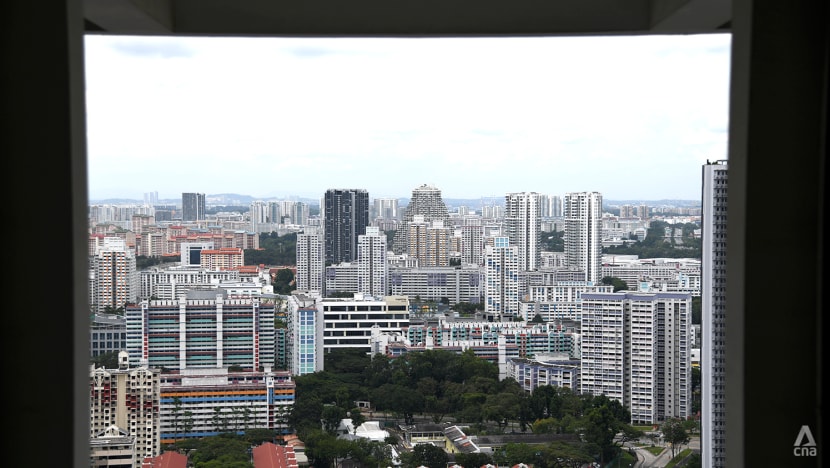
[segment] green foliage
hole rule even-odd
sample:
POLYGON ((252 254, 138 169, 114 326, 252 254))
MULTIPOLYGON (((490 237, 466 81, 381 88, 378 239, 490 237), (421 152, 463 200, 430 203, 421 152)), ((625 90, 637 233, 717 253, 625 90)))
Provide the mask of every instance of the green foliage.
POLYGON ((412 451, 401 455, 401 460, 404 468, 414 468, 422 465, 428 467, 432 468, 436 467, 441 468, 446 467, 449 460, 448 454, 441 448, 431 444, 416 444, 412 451))
POLYGON ((541 245, 542 250, 550 252, 564 252, 564 231, 558 231, 544 232, 544 231, 540 233, 541 245))
POLYGON ((665 442, 670 446, 672 457, 673 458, 679 450, 681 446, 689 443, 690 438, 685 428, 682 420, 678 418, 672 418, 667 420, 662 424, 661 429, 665 442))
POLYGON ((615 277, 608 276, 601 278, 601 283, 605 285, 613 285, 613 291, 616 292, 622 290, 624 291, 628 289, 627 283, 619 278, 615 277))
POLYGON ((160 265, 166 263, 171 263, 178 262, 182 259, 177 256, 152 256, 154 257, 138 255, 136 257, 136 270, 140 271, 148 269, 153 266, 160 265))
POLYGON ((103 367, 107 369, 118 369, 118 351, 114 351, 112 352, 104 353, 97 356, 91 358, 90 362, 97 368, 103 367))
POLYGON ((285 268, 278 271, 272 284, 274 288, 274 292, 277 294, 282 294, 286 295, 291 293, 295 289, 294 274, 292 270, 285 268))
POLYGON ((641 258, 692 258, 701 259, 701 239, 692 237, 693 232, 698 226, 694 224, 679 224, 671 225, 663 221, 652 221, 647 231, 646 238, 642 241, 622 246, 603 247, 603 253, 608 254, 631 255, 637 255, 641 258), (682 243, 677 244, 672 236, 670 241, 666 241, 665 232, 666 227, 674 232, 680 229, 682 233, 682 243))
POLYGON ((692 299, 692 324, 701 325, 701 316, 702 298, 699 296, 693 296, 692 299))
POLYGON ((292 266, 296 265, 296 247, 297 233, 291 233, 280 236, 275 232, 260 234, 260 249, 244 249, 245 265, 257 265, 261 264, 275 266, 292 266))
POLYGON ((453 305, 450 309, 463 314, 472 314, 478 311, 484 311, 484 303, 482 302, 475 303, 465 302, 460 302, 453 305))

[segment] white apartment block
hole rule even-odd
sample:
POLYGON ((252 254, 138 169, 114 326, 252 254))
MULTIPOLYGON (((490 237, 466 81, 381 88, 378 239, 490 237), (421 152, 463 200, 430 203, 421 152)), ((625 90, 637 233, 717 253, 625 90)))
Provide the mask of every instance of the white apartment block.
POLYGON ((329 352, 334 349, 343 348, 358 348, 370 353, 371 347, 372 329, 382 332, 391 333, 399 333, 409 325, 409 298, 402 296, 389 296, 378 298, 356 293, 353 298, 324 298, 317 303, 318 311, 322 314, 324 323, 323 344, 324 352, 329 352))
POLYGON ((565 353, 557 354, 544 354, 538 355, 533 358, 511 358, 507 360, 507 377, 516 380, 526 393, 531 393, 540 386, 551 386, 572 389, 576 394, 580 390, 580 361, 572 359, 565 353))
POLYGON ((128 249, 124 239, 113 237, 105 237, 95 254, 90 258, 89 281, 90 296, 89 301, 93 312, 104 312, 108 306, 114 309, 136 301, 139 291, 138 274, 136 268, 136 259, 132 250, 128 249))
POLYGON ((563 207, 565 222, 565 251, 569 267, 579 269, 585 272, 585 280, 597 283, 601 278, 602 252, 601 226, 602 220, 602 195, 597 192, 575 192, 566 194, 563 207))
POLYGON ((506 234, 510 240, 510 244, 518 248, 519 258, 519 269, 523 271, 537 270, 540 266, 540 224, 541 220, 540 203, 541 205, 540 194, 533 192, 523 192, 519 193, 508 193, 505 197, 504 225, 506 234))
POLYGON ((89 394, 90 440, 100 438, 103 433, 112 432, 111 427, 115 426, 126 434, 113 434, 123 438, 127 434, 134 439, 134 451, 133 456, 134 468, 141 468, 141 462, 144 458, 157 456, 160 452, 160 400, 159 371, 144 367, 130 367, 127 352, 121 351, 118 356, 118 369, 96 368, 90 367, 89 394))
POLYGON ((175 299, 189 290, 204 287, 212 286, 217 287, 222 282, 238 282, 243 280, 238 270, 210 270, 197 266, 183 266, 164 269, 154 267, 140 272, 140 299, 147 299, 154 297, 161 299, 175 299))
POLYGON ((388 270, 386 236, 380 233, 378 227, 368 226, 365 234, 358 236, 357 256, 358 278, 358 284, 355 292, 380 297, 387 295, 387 274, 388 270))
POLYGON ((546 323, 559 320, 582 321, 582 295, 586 293, 613 293, 613 286, 609 285, 596 284, 584 281, 557 281, 552 284, 534 285, 529 285, 527 294, 520 304, 520 316, 527 321, 532 321, 538 314, 546 323))
POLYGON ((419 297, 423 300, 440 302, 445 297, 452 304, 463 302, 477 303, 481 302, 483 292, 481 267, 467 264, 460 267, 390 267, 388 276, 389 294, 395 296, 419 297))
POLYGON ((460 227, 461 235, 461 258, 462 264, 467 264, 482 265, 482 256, 484 249, 484 229, 481 218, 477 216, 465 216, 460 227))
POLYGON ((673 417, 684 419, 691 415, 691 295, 678 293, 619 293, 583 293, 581 393, 604 395, 621 403, 631 411, 632 424, 656 424, 673 417))
POLYGON ((325 268, 324 289, 325 291, 323 295, 327 296, 337 292, 344 292, 355 293, 358 289, 358 263, 343 262, 338 264, 327 266, 325 268))
POLYGON ((315 291, 322 294, 323 288, 323 278, 325 261, 324 240, 324 236, 319 230, 311 228, 307 228, 304 232, 297 235, 296 254, 296 289, 304 291, 315 291))
POLYGON ((511 320, 519 315, 519 293, 520 289, 519 268, 519 251, 517 247, 510 245, 509 237, 495 237, 493 246, 485 247, 484 264, 484 278, 485 282, 484 293, 485 314, 500 320, 511 320))
POLYGON ((630 291, 645 290, 658 290, 670 292, 686 292, 698 297, 701 293, 701 261, 696 259, 665 259, 661 258, 647 259, 627 258, 630 256, 620 256, 606 255, 603 262, 601 277, 611 276, 625 281, 630 291))
POLYGON ((702 342, 700 347, 702 378, 701 432, 705 438, 701 441, 703 467, 726 467, 726 391, 725 387, 726 373, 726 282, 727 278, 726 263, 728 166, 725 160, 703 165, 702 212, 701 224, 702 228, 701 307, 702 342))

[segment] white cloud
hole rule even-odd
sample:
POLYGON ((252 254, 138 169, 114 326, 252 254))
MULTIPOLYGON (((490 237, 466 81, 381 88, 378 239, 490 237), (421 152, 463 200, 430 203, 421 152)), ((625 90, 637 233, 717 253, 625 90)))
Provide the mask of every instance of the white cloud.
POLYGON ((372 196, 408 196, 420 183, 435 183, 447 197, 499 196, 510 191, 531 190, 554 194, 577 190, 600 190, 609 198, 699 198, 700 166, 708 159, 724 159, 727 144, 729 35, 704 36, 435 39, 283 39, 173 38, 88 36, 86 43, 90 198, 117 196, 139 198, 143 192, 158 191, 162 197, 177 197, 182 191, 235 192, 257 196, 284 195, 320 196, 328 187, 365 187, 372 196))

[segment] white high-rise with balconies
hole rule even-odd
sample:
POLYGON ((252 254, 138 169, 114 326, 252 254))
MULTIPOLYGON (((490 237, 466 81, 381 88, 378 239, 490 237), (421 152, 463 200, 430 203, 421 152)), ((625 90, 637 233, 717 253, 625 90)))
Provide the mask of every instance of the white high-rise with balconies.
POLYGON ((601 233, 602 221, 602 195, 598 192, 574 192, 565 194, 563 208, 565 223, 564 237, 565 251, 568 267, 578 269, 585 273, 585 280, 597 283, 601 279, 602 253, 601 233))
POLYGON ((296 264, 297 268, 296 277, 296 289, 300 291, 310 291, 320 293, 323 291, 323 280, 325 259, 324 242, 324 237, 320 230, 308 226, 303 232, 297 235, 296 252, 296 264))
POLYGON ((431 224, 433 220, 439 220, 448 223, 449 219, 449 215, 448 210, 441 196, 441 190, 433 186, 424 184, 412 190, 412 197, 405 209, 401 224, 396 232, 393 242, 393 250, 395 254, 399 254, 407 252, 409 239, 409 224, 412 223, 416 215, 422 215, 424 222, 431 224))
POLYGON ((509 321, 519 315, 519 292, 520 288, 519 271, 519 249, 511 245, 508 237, 494 237, 492 246, 488 245, 485 249, 484 260, 484 275, 485 285, 484 290, 485 314, 500 321, 505 320, 509 321))
POLYGON ((687 293, 635 293, 629 292, 607 293, 587 292, 582 294, 581 394, 602 395, 618 401, 630 410, 632 424, 658 424, 670 418, 686 419, 691 413, 691 295, 687 293))
POLYGON ((387 276, 388 269, 386 236, 380 233, 378 227, 368 226, 364 235, 360 235, 358 239, 358 256, 357 260, 358 270, 358 287, 357 292, 373 296, 382 297, 388 294, 387 287, 387 276))
POLYGON ((701 356, 701 432, 702 467, 726 467, 726 388, 726 345, 725 341, 726 311, 726 252, 727 230, 727 199, 728 165, 726 161, 717 161, 703 166, 702 175, 702 215, 701 315, 702 333, 701 356))
POLYGON ((519 269, 523 271, 538 270, 540 263, 540 232, 541 213, 540 209, 541 195, 535 192, 522 192, 520 193, 508 193, 505 197, 505 205, 504 224, 506 233, 510 240, 510 244, 518 248, 519 256, 519 269))

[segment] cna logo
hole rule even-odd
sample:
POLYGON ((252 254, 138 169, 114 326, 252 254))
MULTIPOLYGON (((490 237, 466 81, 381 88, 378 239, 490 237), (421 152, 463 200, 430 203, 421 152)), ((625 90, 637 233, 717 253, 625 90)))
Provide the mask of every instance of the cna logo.
POLYGON ((796 456, 817 456, 817 449, 815 440, 808 425, 803 425, 800 430, 794 444, 793 455, 796 456))

